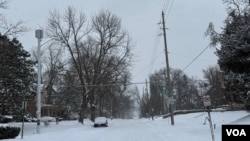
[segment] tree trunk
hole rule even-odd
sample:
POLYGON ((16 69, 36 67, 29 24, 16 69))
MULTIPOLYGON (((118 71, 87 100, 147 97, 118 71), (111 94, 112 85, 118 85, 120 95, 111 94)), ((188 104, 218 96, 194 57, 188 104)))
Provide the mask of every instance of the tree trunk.
POLYGON ((83 105, 82 103, 79 115, 79 122, 83 124, 84 124, 84 119, 83 121, 84 117, 83 105))
POLYGON ((94 121, 95 117, 95 113, 96 109, 95 106, 91 106, 91 112, 90 110, 91 114, 91 121, 95 122, 94 121))
POLYGON ((87 103, 86 105, 86 97, 83 93, 82 105, 81 106, 79 118, 79 122, 83 124, 84 124, 84 120, 86 107, 87 103))

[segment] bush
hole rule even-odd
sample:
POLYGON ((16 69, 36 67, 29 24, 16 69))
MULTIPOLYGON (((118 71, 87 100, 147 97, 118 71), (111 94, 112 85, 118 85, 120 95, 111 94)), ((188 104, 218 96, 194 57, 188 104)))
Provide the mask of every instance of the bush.
POLYGON ((0 126, 0 139, 12 139, 18 136, 20 132, 21 128, 20 130, 20 127, 12 127, 8 126, 4 127, 5 126, 0 126))

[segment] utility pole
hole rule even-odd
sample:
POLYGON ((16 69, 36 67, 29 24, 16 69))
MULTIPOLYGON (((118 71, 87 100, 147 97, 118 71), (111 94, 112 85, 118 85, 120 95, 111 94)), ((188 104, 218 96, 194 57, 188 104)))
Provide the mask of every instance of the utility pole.
POLYGON ((172 106, 173 102, 172 89, 170 83, 170 74, 169 63, 168 54, 167 43, 166 34, 165 21, 164 17, 164 13, 162 10, 162 17, 163 31, 164 39, 165 53, 166 61, 167 77, 167 82, 168 96, 170 100, 169 103, 169 109, 171 117, 171 125, 174 125, 174 119, 172 106))

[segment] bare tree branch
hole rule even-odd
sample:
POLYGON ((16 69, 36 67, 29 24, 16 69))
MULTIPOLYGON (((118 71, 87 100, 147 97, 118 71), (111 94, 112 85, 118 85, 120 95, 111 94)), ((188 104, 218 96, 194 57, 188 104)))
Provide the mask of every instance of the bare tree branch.
POLYGON ((7 4, 8 4, 7 0, 1 0, 0 3, 0 9, 7 9, 7 4))
POLYGON ((83 123, 83 119, 85 110, 87 105, 86 100, 86 96, 88 92, 88 90, 86 89, 83 71, 83 66, 82 66, 80 50, 80 45, 83 39, 90 31, 89 27, 86 24, 86 19, 83 13, 79 12, 80 17, 77 17, 77 15, 76 10, 72 7, 68 7, 66 10, 64 15, 60 15, 59 11, 53 10, 55 11, 50 12, 50 16, 48 20, 48 29, 47 27, 48 33, 48 37, 52 39, 56 42, 63 45, 63 46, 67 48, 70 54, 73 65, 76 69, 80 84, 82 91, 82 104, 80 113, 80 117, 79 121, 83 123))
POLYGON ((7 36, 11 35, 15 36, 24 32, 27 32, 29 29, 25 26, 23 26, 24 22, 22 21, 18 21, 18 22, 14 24, 9 22, 4 18, 5 19, 3 19, 0 21, 1 25, 0 24, 0 29, 2 29, 3 33, 3 35, 7 35, 7 36))
MULTIPOLYGON (((24 27, 24 22, 21 20, 20 20, 16 23, 12 23, 6 19, 6 17, 0 14, 0 30, 1 34, 9 36, 11 35, 12 36, 18 36, 16 35, 20 34, 24 32, 27 32, 29 30, 25 25, 24 27)), ((8 4, 7 0, 3 0, 1 1, 0 2, 0 9, 7 9, 7 4, 8 4)))

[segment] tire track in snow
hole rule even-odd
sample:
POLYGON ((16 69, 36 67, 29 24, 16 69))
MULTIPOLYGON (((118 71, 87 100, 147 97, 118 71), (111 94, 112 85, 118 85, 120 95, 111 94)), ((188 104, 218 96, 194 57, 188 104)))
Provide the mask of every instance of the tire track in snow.
POLYGON ((151 120, 144 122, 146 121, 127 120, 115 120, 113 124, 106 128, 101 128, 97 129, 98 133, 102 133, 100 135, 93 137, 93 140, 98 141, 104 141, 102 140, 109 141, 166 141, 167 139, 162 136, 159 135, 157 131, 154 130, 152 130, 156 128, 151 128, 154 126, 151 120))

